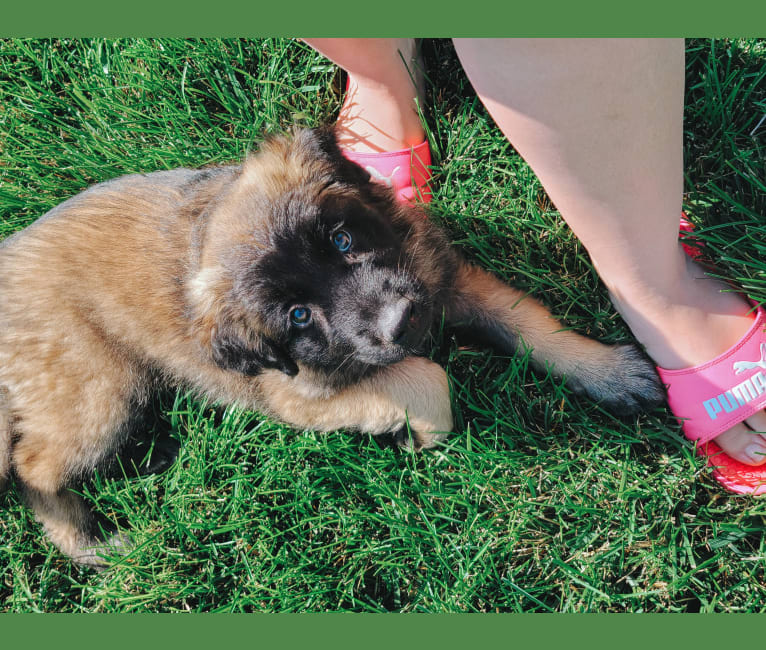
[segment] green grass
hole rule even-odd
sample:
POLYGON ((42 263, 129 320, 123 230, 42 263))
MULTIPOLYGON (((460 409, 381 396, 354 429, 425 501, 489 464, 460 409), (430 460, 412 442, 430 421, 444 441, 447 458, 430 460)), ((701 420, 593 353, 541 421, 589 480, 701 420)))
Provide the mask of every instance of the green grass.
MULTIPOLYGON (((465 348, 445 332, 431 354, 449 370, 457 429, 444 448, 415 456, 350 433, 319 434, 292 430, 254 413, 215 408, 182 393, 157 402, 159 423, 184 442, 177 462, 161 475, 121 480, 97 479, 83 490, 99 512, 129 524, 136 548, 101 574, 73 566, 46 541, 14 485, 0 497, 0 609, 4 611, 415 611, 420 612, 525 611, 718 611, 766 611, 765 500, 731 496, 710 479, 665 408, 629 421, 613 418, 551 378, 531 372, 524 357, 509 358, 465 348)), ((0 239, 90 184, 126 173, 238 160, 267 132, 332 121, 341 99, 333 88, 336 69, 300 41, 254 40, 0 41, 0 239)), ((423 107, 436 161, 436 190, 431 212, 469 257, 538 296, 575 329, 610 342, 629 338, 583 250, 546 197, 537 180, 492 123, 465 79, 448 40, 425 44, 430 97, 423 107)), ((766 111, 766 44, 762 41, 689 41, 688 45, 685 135, 687 210, 724 276, 739 283, 754 299, 766 300, 766 122, 754 131, 766 111)))

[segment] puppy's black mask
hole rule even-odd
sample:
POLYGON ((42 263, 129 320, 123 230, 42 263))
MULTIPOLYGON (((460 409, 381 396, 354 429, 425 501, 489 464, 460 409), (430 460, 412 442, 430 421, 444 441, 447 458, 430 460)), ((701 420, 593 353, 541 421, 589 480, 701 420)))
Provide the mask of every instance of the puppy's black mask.
POLYGON ((418 277, 411 251, 412 220, 404 219, 391 191, 371 182, 367 173, 341 156, 331 132, 312 132, 300 145, 321 160, 325 176, 319 181, 311 175, 305 184, 288 188, 268 204, 268 243, 239 253, 233 294, 270 334, 242 350, 225 337, 218 342, 219 364, 253 375, 263 367, 274 367, 290 375, 297 374, 299 363, 326 377, 326 383, 338 387, 352 383, 374 370, 420 351, 434 316, 435 296, 418 277))

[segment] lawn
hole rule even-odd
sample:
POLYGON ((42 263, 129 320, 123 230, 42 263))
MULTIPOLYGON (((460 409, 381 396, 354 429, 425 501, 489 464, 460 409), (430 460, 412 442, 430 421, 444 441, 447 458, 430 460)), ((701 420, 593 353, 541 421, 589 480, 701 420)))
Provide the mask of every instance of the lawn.
MULTIPOLYGON (((561 382, 530 370, 525 357, 510 358, 464 346, 442 331, 430 355, 447 368, 452 387, 456 431, 439 450, 414 455, 359 434, 298 432, 257 414, 204 403, 182 392, 157 398, 155 430, 168 432, 183 443, 177 462, 161 475, 95 480, 82 489, 99 513, 128 523, 136 546, 101 574, 72 565, 44 537, 13 483, 0 497, 0 612, 330 611, 465 612, 741 612, 766 610, 766 500, 726 494, 709 476, 666 408, 630 420, 616 419, 588 401, 575 398, 561 382)), ((8 40, 0 41, 0 239, 25 226, 58 203, 94 183, 128 173, 239 161, 265 133, 332 122, 340 101, 337 69, 301 42, 289 40, 8 40)), ((422 108, 434 155, 435 193, 430 212, 469 258, 536 295, 576 330, 610 342, 630 339, 583 249, 561 219, 533 174, 495 127, 465 79, 449 40, 424 43, 429 97, 422 108)), ((766 46, 765 41, 688 41, 685 115, 686 209, 722 276, 739 284, 754 300, 766 301, 766 46)))

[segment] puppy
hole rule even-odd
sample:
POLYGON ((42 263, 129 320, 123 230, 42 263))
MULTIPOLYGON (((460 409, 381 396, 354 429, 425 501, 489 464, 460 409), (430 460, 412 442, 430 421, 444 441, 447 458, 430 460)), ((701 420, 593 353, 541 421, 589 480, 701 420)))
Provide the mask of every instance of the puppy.
POLYGON ((157 385, 188 387, 211 399, 259 410, 296 427, 319 430, 354 429, 375 435, 410 428, 417 447, 430 447, 452 428, 448 380, 440 366, 418 355, 431 325, 445 317, 448 325, 465 328, 507 354, 523 344, 538 365, 550 365, 576 391, 623 415, 660 403, 665 397, 653 367, 633 345, 607 346, 563 329, 539 303, 463 260, 417 206, 398 204, 390 191, 341 155, 331 130, 299 130, 290 137, 274 137, 242 165, 199 170, 182 169, 127 176, 95 186, 70 199, 0 245, 0 479, 13 472, 53 544, 77 562, 98 566, 105 549, 119 548, 125 541, 117 532, 103 540, 97 520, 82 499, 70 490, 120 450, 127 438, 133 414, 157 385))

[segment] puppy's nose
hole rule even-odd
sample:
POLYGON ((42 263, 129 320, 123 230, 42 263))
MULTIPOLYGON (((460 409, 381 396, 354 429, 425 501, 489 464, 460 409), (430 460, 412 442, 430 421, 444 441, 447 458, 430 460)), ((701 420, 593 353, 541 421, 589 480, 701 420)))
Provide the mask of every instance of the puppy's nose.
POLYGON ((401 297, 394 302, 384 305, 381 310, 378 321, 378 325, 381 338, 388 341, 400 344, 406 335, 409 321, 412 313, 412 303, 408 298, 401 297))

